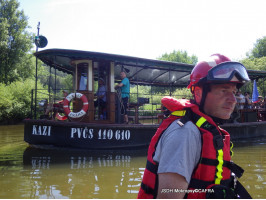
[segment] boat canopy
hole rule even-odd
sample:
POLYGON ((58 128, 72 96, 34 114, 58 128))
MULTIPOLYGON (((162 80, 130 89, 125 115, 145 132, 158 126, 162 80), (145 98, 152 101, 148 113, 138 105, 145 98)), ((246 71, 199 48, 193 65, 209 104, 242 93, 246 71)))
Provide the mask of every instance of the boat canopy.
MULTIPOLYGON (((182 63, 150 59, 113 54, 96 52, 76 50, 64 49, 48 49, 42 51, 36 52, 34 55, 46 64, 58 70, 62 71, 66 73, 73 74, 75 70, 75 67, 72 62, 76 60, 92 60, 95 62, 99 61, 114 62, 115 68, 115 73, 114 73, 116 81, 120 80, 119 74, 123 70, 125 70, 129 79, 132 84, 165 86, 186 87, 189 81, 189 77, 194 65, 182 63)), ((266 71, 247 70, 251 80, 265 78, 266 76, 266 71)))
POLYGON ((255 80, 256 78, 256 80, 260 79, 264 79, 266 76, 266 71, 251 70, 247 70, 248 72, 248 74, 251 80, 255 80))
POLYGON ((116 81, 120 80, 120 73, 123 69, 127 72, 127 76, 130 80, 131 84, 147 85, 170 86, 168 85, 175 86, 185 87, 188 85, 189 77, 190 73, 194 66, 189 64, 157 60, 147 59, 143 58, 112 54, 95 52, 75 50, 59 49, 49 49, 35 53, 35 56, 48 65, 58 70, 71 74, 75 73, 75 66, 71 63, 76 60, 91 60, 95 62, 99 61, 114 62, 114 73, 116 81))

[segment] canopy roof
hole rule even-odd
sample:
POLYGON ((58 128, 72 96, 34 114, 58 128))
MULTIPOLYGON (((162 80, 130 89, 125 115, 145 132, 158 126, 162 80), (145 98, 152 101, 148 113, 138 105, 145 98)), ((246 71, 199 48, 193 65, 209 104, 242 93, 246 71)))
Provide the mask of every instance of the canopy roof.
POLYGON ((194 66, 189 64, 179 63, 157 60, 147 59, 135 57, 95 52, 61 49, 50 49, 41 51, 35 53, 35 56, 46 64, 64 72, 68 73, 72 73, 75 71, 75 67, 71 65, 71 61, 75 60, 88 59, 95 61, 107 61, 115 63, 115 79, 120 80, 120 73, 123 67, 127 72, 128 70, 127 76, 132 84, 157 85, 167 85, 180 86, 185 87, 188 83, 190 73, 194 66))
MULTIPOLYGON (((78 60, 87 59, 92 60, 95 62, 99 61, 114 62, 115 66, 115 79, 118 80, 120 79, 119 75, 122 69, 124 69, 128 72, 127 75, 130 80, 131 84, 151 85, 172 86, 186 87, 189 81, 189 77, 194 65, 187 64, 174 62, 165 61, 149 59, 120 55, 104 53, 96 52, 85 51, 64 49, 49 49, 37 52, 34 55, 46 64, 61 71, 72 74, 75 70, 75 66, 71 64, 71 61, 78 60)), ((266 71, 262 71, 248 70, 249 75, 252 80, 266 77, 266 71)))
POLYGON ((248 74, 251 80, 255 80, 256 79, 257 80, 263 78, 265 78, 266 76, 266 71, 251 70, 247 70, 248 72, 248 74))

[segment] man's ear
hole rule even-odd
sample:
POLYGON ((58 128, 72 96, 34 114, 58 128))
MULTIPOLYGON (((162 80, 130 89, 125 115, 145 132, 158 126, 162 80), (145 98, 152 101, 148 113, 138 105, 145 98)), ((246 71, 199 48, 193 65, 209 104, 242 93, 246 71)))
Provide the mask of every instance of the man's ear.
POLYGON ((196 103, 199 105, 201 101, 202 97, 202 89, 203 88, 199 87, 196 86, 194 90, 194 94, 196 103))

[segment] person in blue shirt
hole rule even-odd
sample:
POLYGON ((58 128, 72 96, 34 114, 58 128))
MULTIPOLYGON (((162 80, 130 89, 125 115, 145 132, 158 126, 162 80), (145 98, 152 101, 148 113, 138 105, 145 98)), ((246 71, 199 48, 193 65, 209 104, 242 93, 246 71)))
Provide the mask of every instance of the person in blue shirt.
POLYGON ((106 91, 105 82, 103 78, 99 78, 98 85, 99 83, 99 86, 97 92, 96 91, 95 97, 97 97, 97 99, 98 100, 94 101, 94 106, 95 108, 99 106, 100 119, 106 119, 106 91))
POLYGON ((123 70, 120 74, 121 79, 122 79, 121 83, 115 86, 115 89, 119 88, 120 86, 121 90, 121 95, 123 103, 123 108, 122 106, 121 114, 124 114, 124 123, 128 124, 128 117, 127 110, 129 97, 130 91, 130 84, 129 80, 126 76, 126 74, 123 70))

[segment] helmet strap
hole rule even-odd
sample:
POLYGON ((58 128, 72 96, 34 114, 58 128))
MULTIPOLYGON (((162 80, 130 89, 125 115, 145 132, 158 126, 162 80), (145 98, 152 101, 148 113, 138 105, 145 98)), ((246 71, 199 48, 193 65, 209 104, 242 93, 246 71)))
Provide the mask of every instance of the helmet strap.
POLYGON ((202 85, 202 96, 199 107, 202 112, 204 113, 204 107, 206 99, 208 92, 209 92, 211 91, 210 84, 206 84, 206 83, 202 85))

